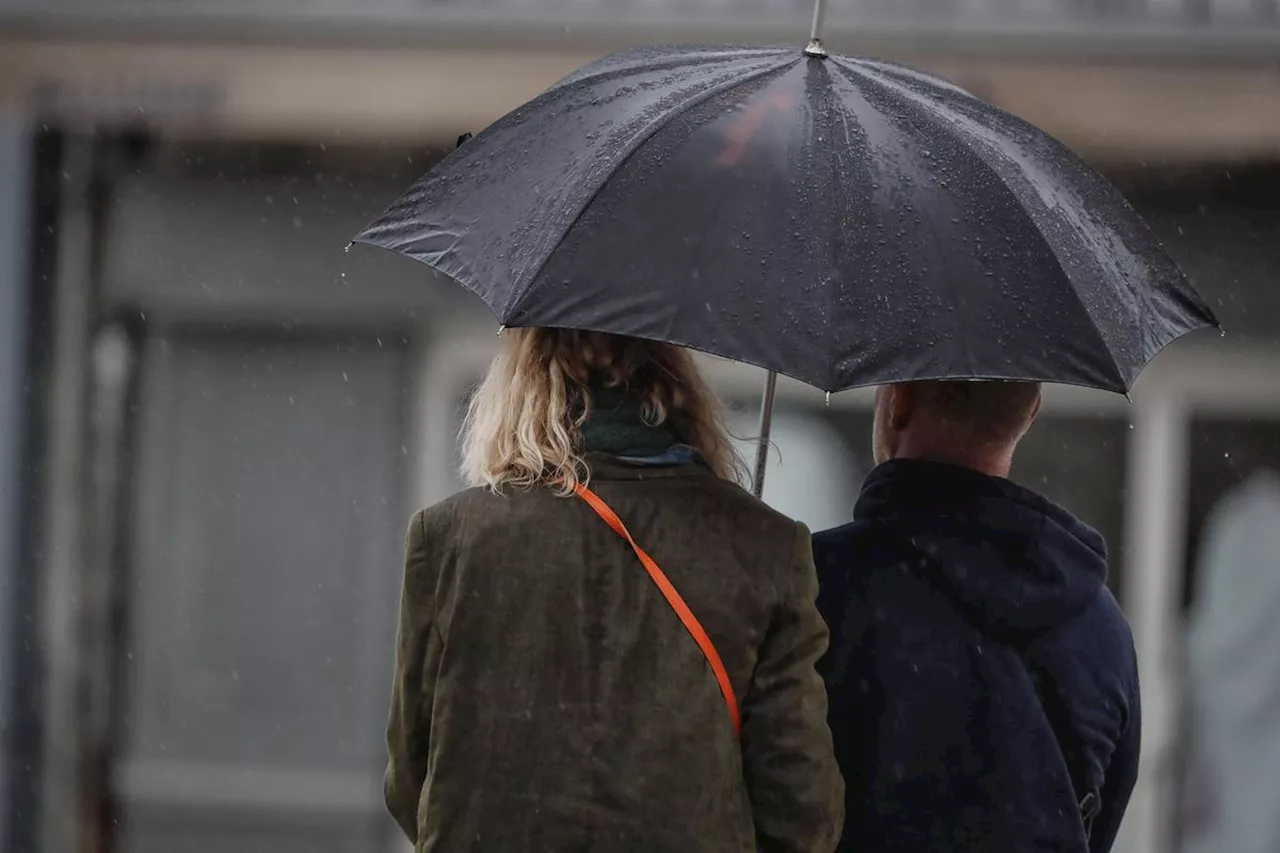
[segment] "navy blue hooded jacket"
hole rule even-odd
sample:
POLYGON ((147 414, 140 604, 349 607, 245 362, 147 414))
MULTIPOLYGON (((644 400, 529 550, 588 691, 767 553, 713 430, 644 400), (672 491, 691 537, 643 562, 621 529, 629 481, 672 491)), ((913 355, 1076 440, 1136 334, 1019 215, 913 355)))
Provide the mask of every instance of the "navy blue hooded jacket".
POLYGON ((962 468, 915 460, 894 460, 875 469, 865 482, 852 523, 813 537, 820 584, 819 606, 831 630, 831 646, 819 666, 828 685, 830 726, 846 783, 847 815, 841 850, 869 853, 938 853, 942 851, 1093 851, 1109 851, 1137 776, 1140 730, 1138 677, 1130 628, 1106 586, 1106 550, 1101 536, 1058 506, 1011 482, 962 468))

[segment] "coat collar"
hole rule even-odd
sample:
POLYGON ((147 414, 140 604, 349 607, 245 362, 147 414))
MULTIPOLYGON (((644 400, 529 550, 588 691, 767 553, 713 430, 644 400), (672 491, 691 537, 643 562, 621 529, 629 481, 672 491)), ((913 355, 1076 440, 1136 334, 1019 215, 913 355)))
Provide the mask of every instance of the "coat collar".
POLYGON ((583 456, 591 473, 591 479, 598 481, 632 481, 689 477, 716 476, 709 469, 698 463, 679 464, 667 466, 656 466, 630 462, 608 454, 597 452, 589 452, 583 456))

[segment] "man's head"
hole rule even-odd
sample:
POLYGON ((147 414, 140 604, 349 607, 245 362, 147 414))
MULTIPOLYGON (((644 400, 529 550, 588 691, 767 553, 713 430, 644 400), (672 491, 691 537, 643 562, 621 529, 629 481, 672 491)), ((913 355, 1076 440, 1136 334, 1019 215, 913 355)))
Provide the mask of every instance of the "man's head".
POLYGON ((1041 400, 1039 383, 1000 381, 919 381, 882 386, 877 390, 874 427, 874 451, 877 464, 896 458, 918 458, 964 466, 996 476, 1007 476, 1016 444, 1035 420, 1041 400))

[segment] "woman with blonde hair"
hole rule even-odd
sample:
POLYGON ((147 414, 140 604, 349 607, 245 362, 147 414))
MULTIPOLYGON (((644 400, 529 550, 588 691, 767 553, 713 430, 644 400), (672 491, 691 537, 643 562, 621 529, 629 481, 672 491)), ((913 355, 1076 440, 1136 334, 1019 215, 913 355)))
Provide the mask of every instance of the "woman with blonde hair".
POLYGON ((773 851, 829 853, 841 832, 843 794, 826 720, 825 692, 813 665, 826 648, 827 631, 815 607, 816 579, 807 529, 764 506, 735 483, 741 472, 715 400, 686 350, 667 344, 600 333, 537 328, 506 331, 503 348, 471 401, 463 430, 463 472, 473 487, 417 514, 409 527, 388 745, 386 805, 418 851, 698 851, 702 853, 773 851))

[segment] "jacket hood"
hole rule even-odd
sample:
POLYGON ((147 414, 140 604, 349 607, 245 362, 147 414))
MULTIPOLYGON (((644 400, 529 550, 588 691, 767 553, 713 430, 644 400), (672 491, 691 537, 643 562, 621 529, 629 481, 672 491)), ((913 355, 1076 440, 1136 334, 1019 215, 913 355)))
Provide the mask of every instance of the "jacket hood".
POLYGON ((1013 482, 955 466, 919 460, 893 460, 874 469, 868 476, 855 509, 855 519, 885 525, 910 542, 972 624, 990 634, 1024 633, 1050 629, 1076 616, 1096 597, 1107 576, 1106 549, 1102 537, 1066 510, 1013 482))

